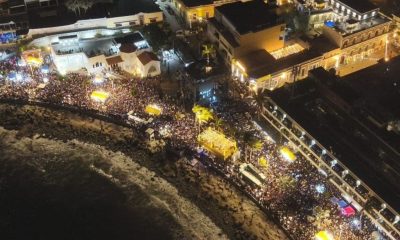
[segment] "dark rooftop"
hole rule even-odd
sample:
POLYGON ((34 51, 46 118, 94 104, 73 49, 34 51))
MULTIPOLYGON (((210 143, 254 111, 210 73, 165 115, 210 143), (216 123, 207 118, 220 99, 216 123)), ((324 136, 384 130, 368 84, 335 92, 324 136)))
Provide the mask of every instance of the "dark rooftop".
POLYGON ((378 9, 378 7, 372 3, 366 0, 339 0, 339 1, 348 6, 361 13, 363 13, 368 12, 373 10, 378 9))
POLYGON ((110 17, 114 17, 132 15, 140 13, 146 13, 159 12, 161 11, 159 7, 154 1, 150 0, 118 0, 116 5, 114 3, 112 9, 110 12, 110 17))
POLYGON ((132 33, 134 34, 129 34, 122 37, 115 38, 115 41, 118 43, 134 43, 145 40, 141 34, 142 33, 136 32, 132 33))
POLYGON ((333 154, 396 210, 400 211, 400 186, 398 182, 400 175, 400 135, 386 130, 386 125, 379 126, 370 119, 378 115, 393 116, 386 119, 396 119, 391 109, 396 109, 397 114, 400 110, 400 81, 390 69, 400 68, 400 58, 388 64, 382 63, 343 78, 338 79, 321 68, 313 70, 309 73, 312 77, 276 90, 270 94, 273 100, 325 147, 332 150, 333 154))
POLYGON ((213 3, 213 0, 182 0, 183 4, 188 7, 194 7, 204 5, 208 5, 213 3))
POLYGON ((143 65, 145 65, 152 61, 159 61, 158 57, 153 52, 146 51, 142 52, 142 53, 138 55, 138 58, 143 65))
POLYGON ((252 0, 254 1, 242 2, 240 1, 223 5, 215 8, 216 10, 226 17, 240 34, 245 34, 251 32, 256 32, 275 25, 277 24, 278 17, 274 11, 267 7, 267 5, 261 0, 252 0))

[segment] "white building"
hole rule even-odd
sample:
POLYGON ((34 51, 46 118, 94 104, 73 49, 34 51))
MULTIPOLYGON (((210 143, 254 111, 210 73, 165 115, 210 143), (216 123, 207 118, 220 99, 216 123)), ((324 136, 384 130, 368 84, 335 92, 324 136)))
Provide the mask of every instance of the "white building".
POLYGON ((36 39, 30 43, 36 47, 45 48, 49 49, 54 63, 58 71, 62 74, 84 70, 91 74, 96 74, 105 71, 111 71, 114 69, 119 69, 135 75, 143 77, 150 76, 155 76, 160 74, 160 62, 142 35, 138 32, 126 34, 122 37, 113 38, 122 34, 120 31, 104 29, 102 30, 92 30, 52 35, 36 39))
POLYGON ((161 73, 160 62, 157 56, 152 52, 146 51, 144 51, 138 55, 136 64, 138 72, 140 72, 142 78, 143 77, 148 76, 152 77, 153 76, 160 75, 161 73))
POLYGON ((146 25, 151 23, 162 22, 163 20, 163 15, 161 9, 159 12, 145 13, 140 13, 133 15, 116 17, 108 18, 107 17, 95 19, 82 20, 78 20, 76 23, 67 25, 43 28, 30 28, 27 37, 29 38, 33 38, 36 36, 40 36, 58 33, 73 31, 80 31, 98 29, 109 29, 110 31, 114 31, 119 29, 126 28, 138 25, 146 25))

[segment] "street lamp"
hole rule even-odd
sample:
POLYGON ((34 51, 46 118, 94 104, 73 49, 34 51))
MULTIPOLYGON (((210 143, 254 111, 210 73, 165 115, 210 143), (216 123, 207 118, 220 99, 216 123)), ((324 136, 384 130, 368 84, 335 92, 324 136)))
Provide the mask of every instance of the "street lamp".
POLYGON ((312 143, 308 146, 310 147, 314 146, 316 143, 317 142, 313 139, 311 142, 312 143))
POLYGON ((398 223, 400 220, 400 216, 398 215, 397 215, 394 220, 393 223, 394 224, 398 223))
POLYGON ((359 180, 357 180, 356 183, 356 187, 359 187, 361 185, 361 181, 359 180))
POLYGON ((385 46, 385 58, 384 59, 386 62, 389 61, 388 50, 388 45, 389 43, 388 36, 386 37, 385 46))

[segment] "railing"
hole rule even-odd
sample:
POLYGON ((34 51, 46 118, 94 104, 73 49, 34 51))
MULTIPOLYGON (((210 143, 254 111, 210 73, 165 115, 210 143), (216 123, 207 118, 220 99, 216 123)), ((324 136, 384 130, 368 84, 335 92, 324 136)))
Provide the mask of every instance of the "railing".
MULTIPOLYGON (((273 108, 272 112, 264 107, 262 115, 264 119, 268 121, 271 125, 287 138, 299 146, 298 149, 307 160, 319 170, 323 166, 330 171, 328 172, 340 180, 340 184, 335 184, 340 190, 350 195, 355 201, 363 204, 364 206, 370 200, 358 193, 356 188, 362 186, 368 191, 370 197, 375 197, 385 209, 389 210, 394 217, 399 216, 399 213, 392 208, 371 189, 364 183, 351 171, 332 154, 328 151, 295 121, 282 110, 278 106, 270 97, 267 101, 273 108), (293 129, 293 126, 303 134, 299 137, 281 121, 285 119, 290 120, 293 129), (358 182, 355 187, 351 185, 344 179, 346 176, 350 176, 358 182), (310 148, 316 145, 321 149, 322 153, 319 157, 312 148, 310 148), (328 156, 333 160, 329 166, 321 157, 325 155, 328 156), (332 167, 339 165, 343 170, 340 176, 332 167), (282 119, 279 119, 273 114, 279 112, 282 116, 286 116, 282 119), (312 144, 309 145, 304 142, 305 137, 311 140, 312 144), (286 129, 287 135, 282 131, 286 129), (314 159, 310 157, 310 155, 314 157, 314 159)), ((373 223, 380 227, 392 240, 400 239, 400 232, 395 225, 395 221, 391 222, 382 215, 380 211, 373 209, 374 213, 372 214, 365 211, 367 216, 371 219, 373 223)))

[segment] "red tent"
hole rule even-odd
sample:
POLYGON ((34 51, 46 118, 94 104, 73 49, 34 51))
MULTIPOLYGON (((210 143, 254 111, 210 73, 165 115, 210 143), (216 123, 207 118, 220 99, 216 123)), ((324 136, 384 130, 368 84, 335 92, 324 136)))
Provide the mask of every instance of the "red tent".
POLYGON ((349 206, 348 206, 344 208, 342 208, 342 214, 348 217, 353 216, 351 215, 355 215, 355 209, 353 207, 349 206))

